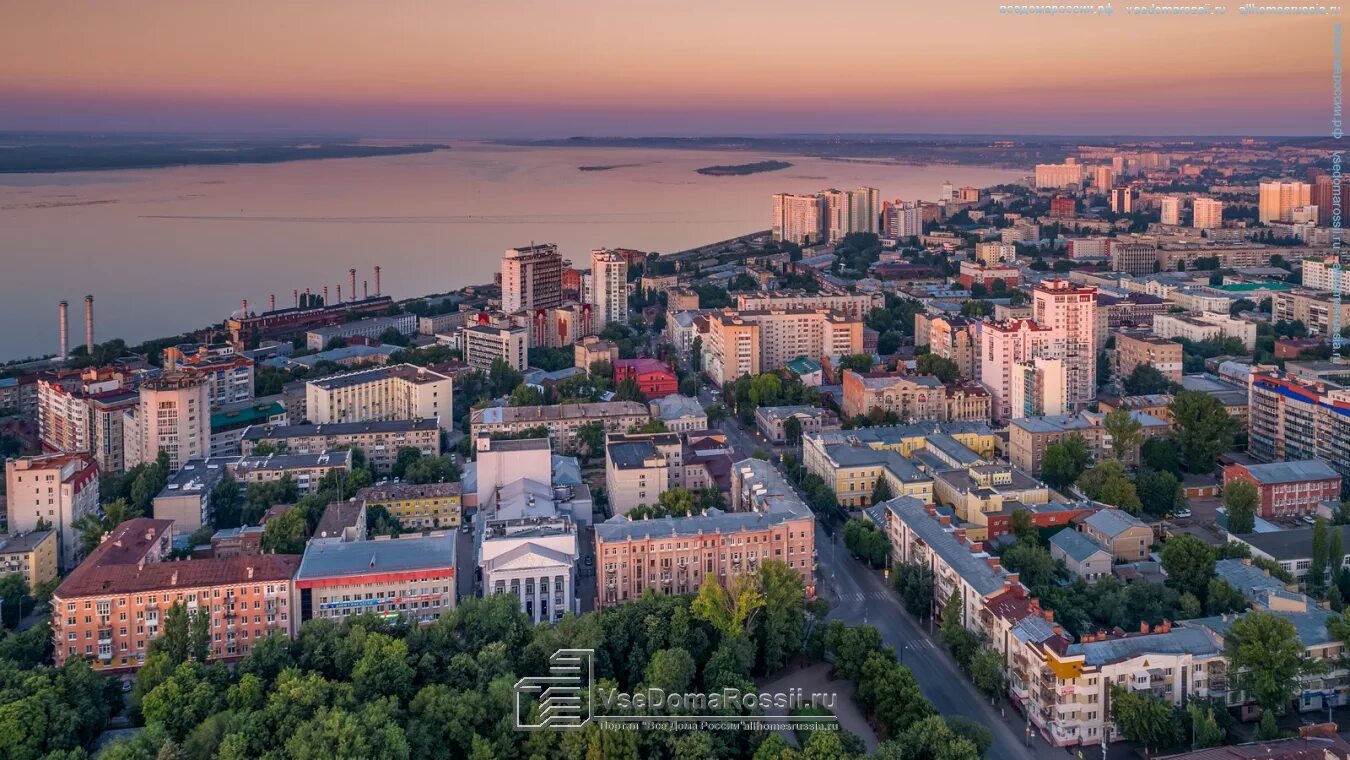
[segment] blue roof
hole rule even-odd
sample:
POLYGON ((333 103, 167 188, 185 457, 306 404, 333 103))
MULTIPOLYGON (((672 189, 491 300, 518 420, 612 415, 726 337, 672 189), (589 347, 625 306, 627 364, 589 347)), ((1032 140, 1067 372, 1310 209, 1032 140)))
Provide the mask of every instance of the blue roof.
POLYGON ((1086 666, 1098 666, 1152 654, 1173 654, 1216 655, 1222 653, 1223 649, 1214 634, 1204 628, 1180 627, 1165 633, 1130 636, 1123 638, 1072 644, 1067 647, 1066 654, 1072 656, 1083 654, 1086 666))
POLYGON ((342 542, 334 540, 311 540, 307 546, 296 577, 297 581, 336 577, 345 577, 414 570, 455 568, 455 532, 446 532, 437 535, 405 537, 367 541, 342 542))

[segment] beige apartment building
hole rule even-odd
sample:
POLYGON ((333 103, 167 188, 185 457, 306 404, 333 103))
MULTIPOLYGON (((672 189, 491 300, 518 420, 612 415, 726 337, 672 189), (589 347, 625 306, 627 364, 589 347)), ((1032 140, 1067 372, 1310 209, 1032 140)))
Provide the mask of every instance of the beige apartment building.
POLYGON ((618 360, 619 356, 618 346, 614 342, 594 336, 588 336, 574 343, 574 366, 588 371, 593 363, 599 361, 606 361, 612 364, 618 360))
POLYGON ((680 435, 675 433, 652 434, 612 434, 608 436, 605 451, 605 473, 606 491, 613 514, 624 515, 640 505, 655 506, 662 493, 679 485, 683 466, 682 459, 683 443, 680 435))
POLYGON ((882 308, 885 304, 884 293, 852 293, 847 291, 810 293, 793 290, 778 290, 776 291, 741 294, 737 296, 737 310, 744 311, 800 310, 816 310, 825 309, 835 311, 862 320, 873 308, 882 308))
POLYGON ((96 512, 99 504, 99 469, 89 454, 53 454, 36 457, 11 458, 5 462, 8 529, 13 534, 34 532, 41 525, 49 525, 58 538, 58 564, 64 570, 74 567, 79 558, 79 536, 74 524, 83 516, 96 512))
POLYGON ((207 456, 210 452, 210 409, 206 379, 175 371, 167 371, 157 378, 143 382, 140 387, 138 404, 134 413, 125 413, 123 420, 125 465, 128 469, 142 463, 154 462, 161 451, 167 453, 170 471, 176 470, 186 461, 207 456))
POLYGON ((640 597, 648 588, 666 594, 694 594, 706 577, 712 577, 730 590, 739 578, 755 574, 765 561, 780 561, 801 575, 809 599, 815 597, 814 520, 811 511, 768 461, 744 460, 733 465, 730 511, 712 510, 690 517, 630 520, 618 515, 594 527, 598 593, 596 608, 605 608, 640 597))
POLYGON ((896 414, 901 422, 944 419, 946 396, 944 385, 933 375, 894 375, 874 373, 862 374, 846 369, 842 377, 843 399, 840 412, 847 418, 867 415, 875 409, 896 414))
POLYGON ((226 466, 231 475, 245 485, 279 481, 288 476, 295 484, 298 492, 302 497, 317 491, 321 480, 331 472, 338 470, 351 471, 353 453, 346 449, 315 454, 271 454, 264 456, 243 457, 228 461, 226 466))
POLYGON ((293 425, 254 425, 244 430, 241 441, 241 451, 244 456, 253 456, 259 447, 265 445, 281 453, 312 454, 343 448, 359 448, 366 456, 368 465, 378 474, 391 471, 401 448, 415 448, 424 456, 435 457, 441 454, 441 428, 435 418, 323 424, 293 425))
POLYGON ((1100 509, 1079 519, 1079 529, 1088 537, 1111 552, 1115 562, 1135 562, 1147 559, 1154 540, 1152 528, 1137 518, 1122 510, 1116 509, 1100 509))
POLYGON ((306 404, 309 421, 317 424, 436 418, 442 429, 453 430, 452 378, 408 363, 358 371, 306 382, 306 404))
POLYGON ((1218 313, 1197 313, 1188 315, 1170 314, 1160 314, 1154 317, 1152 331, 1155 336, 1161 338, 1182 338, 1194 342, 1223 337, 1235 338, 1242 341, 1245 350, 1253 350, 1255 346, 1256 330, 1255 323, 1233 318, 1218 313))
POLYGON ((0 535, 0 575, 21 574, 30 593, 37 592, 38 586, 56 578, 58 574, 58 543, 56 531, 45 530, 16 534, 0 535))
POLYGON ((863 352, 863 320, 827 310, 797 309, 774 309, 750 311, 727 310, 709 317, 710 328, 704 347, 705 369, 719 386, 746 374, 754 374, 775 369, 800 356, 817 359, 828 356, 843 356, 863 352))
POLYGON ((559 306, 562 302, 562 258, 554 244, 535 244, 531 246, 509 249, 504 253, 501 264, 502 311, 512 313, 523 310, 545 309, 559 306))
POLYGON ((1173 382, 1180 383, 1183 370, 1183 348, 1181 344, 1162 338, 1145 334, 1132 334, 1121 332, 1116 334, 1116 361, 1118 377, 1128 378, 1138 365, 1151 365, 1173 382))
MULTIPOLYGON (((1110 437, 1102 426, 1105 414, 1085 411, 1068 415, 1040 416, 1015 419, 1010 422, 1008 430, 1009 437, 1008 444, 1009 459, 1016 466, 1035 476, 1041 475, 1045 449, 1074 434, 1082 437, 1095 460, 1101 457, 1109 450, 1110 437)), ((1131 411, 1132 418, 1141 423, 1144 439, 1165 435, 1170 427, 1166 421, 1140 411, 1131 411)), ((1128 463, 1134 463, 1138 456, 1137 450, 1129 458, 1128 463)))
POLYGON ((489 371, 494 361, 500 359, 504 361, 514 370, 523 371, 528 366, 529 328, 521 326, 470 325, 463 328, 460 333, 465 362, 475 369, 484 372, 489 371))
POLYGON ((632 401, 612 401, 591 403, 512 407, 489 407, 473 411, 471 415, 471 436, 475 439, 482 435, 493 436, 516 435, 538 428, 545 428, 556 450, 569 454, 577 450, 577 428, 593 422, 600 422, 607 433, 626 433, 629 428, 642 425, 652 418, 648 405, 632 401))
MULTIPOLYGON (((1277 321, 1300 321, 1307 327, 1309 335, 1328 335, 1330 331, 1332 308, 1331 294, 1327 292, 1314 291, 1306 289, 1297 289, 1288 291, 1272 293, 1272 320, 1277 321)), ((1344 299, 1340 307, 1340 323, 1343 328, 1350 324, 1350 299, 1344 299)))
POLYGON ((361 489, 354 498, 366 508, 383 507, 407 529, 416 530, 460 527, 462 520, 462 486, 459 482, 418 484, 404 483, 388 483, 361 489))
POLYGON ((979 378, 980 347, 979 326, 977 321, 966 318, 945 316, 928 319, 928 337, 929 352, 956 362, 961 378, 979 378))

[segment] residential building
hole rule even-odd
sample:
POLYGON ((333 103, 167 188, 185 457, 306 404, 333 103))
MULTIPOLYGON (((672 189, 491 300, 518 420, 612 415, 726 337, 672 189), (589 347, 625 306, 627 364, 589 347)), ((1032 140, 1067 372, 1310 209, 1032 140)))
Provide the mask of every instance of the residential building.
POLYGON ((312 540, 319 541, 357 542, 366 540, 368 531, 366 506, 359 500, 329 502, 312 534, 312 540))
MULTIPOLYGON (((1065 352, 1063 335, 1051 327, 1039 325, 1031 320, 1012 320, 1000 323, 985 322, 980 327, 981 348, 979 362, 981 384, 988 389, 992 397, 994 419, 1001 421, 1012 419, 1012 389, 1014 368, 1020 363, 1039 358, 1062 358, 1065 352)), ((1066 369, 1066 399, 1068 394, 1066 369)))
POLYGON ((1115 354, 1117 377, 1128 378, 1137 366, 1144 365, 1152 366, 1173 382, 1180 383, 1183 367, 1183 349, 1182 344, 1147 334, 1133 334, 1122 332, 1116 334, 1116 345, 1115 354))
POLYGON ((1196 198, 1192 205, 1192 227, 1199 229, 1217 229, 1223 226, 1223 218, 1224 202, 1208 198, 1196 198))
POLYGON ((45 448, 65 453, 90 452, 103 473, 117 473, 126 470, 125 449, 124 414, 136 408, 139 403, 139 393, 134 387, 135 378, 129 374, 114 370, 103 371, 92 369, 76 374, 42 378, 28 387, 36 389, 39 435, 45 448))
POLYGON ((1113 271, 1124 272, 1133 275, 1145 275, 1155 272, 1159 266, 1157 247, 1149 244, 1117 240, 1110 245, 1111 267, 1113 271))
POLYGON ((1034 169, 1036 189, 1056 189, 1080 185, 1083 181, 1083 166, 1074 161, 1070 160, 1062 164, 1037 164, 1034 169))
POLYGON ((709 316, 709 330, 704 342, 704 368, 716 384, 722 385, 745 374, 754 374, 784 366, 790 361, 800 356, 816 359, 828 356, 844 356, 860 353, 863 349, 863 321, 827 310, 774 309, 763 311, 727 311, 709 316))
POLYGON ((1068 242, 1067 257, 1074 261, 1106 260, 1112 258, 1112 238, 1102 237, 1098 238, 1071 238, 1068 242))
POLYGON ((0 575, 21 574, 30 595, 36 596, 41 585, 58 577, 58 539, 55 530, 43 530, 0 535, 0 575))
POLYGON ((1236 481, 1243 481, 1255 486, 1259 497, 1257 515, 1264 518, 1278 518, 1311 514, 1316 512, 1319 502, 1339 500, 1343 477, 1321 460, 1312 459, 1248 465, 1237 463, 1224 467, 1224 487, 1236 481))
POLYGON ((1153 318, 1153 335, 1162 338, 1184 338, 1194 342, 1223 337, 1229 337, 1242 341, 1244 349, 1248 351, 1255 350, 1256 328, 1255 323, 1240 319, 1235 319, 1222 314, 1201 313, 1192 315, 1161 314, 1153 318))
POLYGON ((600 361, 608 362, 612 364, 619 359, 618 345, 611 341, 605 340, 595 336, 588 336, 574 344, 574 366, 584 369, 588 371, 593 363, 600 361))
POLYGON ((1110 576, 1113 563, 1112 553, 1082 532, 1070 529, 1059 531, 1049 539, 1051 559, 1063 562, 1066 568, 1074 575, 1091 582, 1110 576))
POLYGON ((175 369, 190 375, 197 375, 205 380, 211 410, 230 405, 248 402, 254 398, 254 359, 238 354, 231 344, 217 346, 197 345, 171 347, 163 351, 163 365, 165 369, 175 369))
POLYGON ((460 332, 465 361, 476 370, 484 372, 489 371, 494 361, 500 359, 506 362, 508 366, 518 371, 524 371, 528 365, 529 331, 527 327, 507 326, 495 326, 478 324, 465 327, 460 332))
POLYGON ((1160 223, 1164 225, 1178 226, 1180 224, 1181 212, 1181 198, 1174 196, 1165 196, 1159 200, 1160 208, 1160 223))
POLYGON ((1017 251, 1015 243, 1007 242, 981 242, 976 244, 975 251, 975 259, 982 264, 993 266, 1006 262, 1016 261, 1017 251))
POLYGON ((1126 215, 1132 213, 1132 190, 1128 187, 1118 187, 1113 189, 1109 192, 1110 206, 1111 210, 1117 214, 1126 215))
MULTIPOLYGON (((1106 414, 1085 411, 1066 415, 1031 417, 1012 420, 1009 425, 1008 453, 1010 461, 1018 467, 1036 476, 1040 475, 1045 449, 1074 434, 1082 437, 1095 460, 1108 455, 1111 449, 1111 437, 1101 425, 1106 414)), ((1170 427, 1166 421, 1140 411, 1131 411, 1131 417, 1142 424, 1141 432, 1146 439, 1166 435, 1170 427)), ((1130 463, 1137 461, 1138 451, 1127 458, 1130 463)))
POLYGON ((640 597, 648 588, 667 594, 688 594, 696 592, 706 577, 714 577, 727 589, 733 589, 739 578, 754 575, 766 561, 781 561, 801 576, 808 598, 815 596, 814 519, 811 511, 771 464, 747 458, 733 466, 730 511, 712 509, 690 517, 630 520, 617 516, 594 527, 598 593, 595 605, 602 609, 640 597))
POLYGON ((959 266, 959 275, 958 280, 963 288, 969 289, 978 284, 986 288, 994 289, 996 281, 1001 281, 1008 289, 1017 286, 1020 281, 1020 271, 1017 267, 1009 265, 988 265, 967 261, 962 261, 959 266))
POLYGON ((446 313, 434 314, 417 317, 417 331, 419 335, 434 336, 444 334, 453 334, 466 324, 469 314, 465 311, 456 311, 446 313))
POLYGON ((1259 220, 1263 225, 1275 221, 1291 221, 1294 207, 1309 205, 1311 201, 1311 185, 1305 182, 1293 181, 1261 181, 1259 189, 1259 220))
POLYGON ((943 419, 945 411, 945 395, 943 385, 934 375, 907 375, 880 373, 859 373, 845 369, 842 376, 843 400, 840 409, 846 418, 869 415, 874 410, 894 413, 902 422, 943 419))
MULTIPOLYGON (((927 320, 926 343, 931 353, 956 362, 961 377, 973 379, 979 377, 980 369, 980 323, 970 318, 945 316, 934 316, 927 320)), ((916 344, 919 339, 917 331, 919 321, 916 317, 916 344)))
POLYGON ((992 396, 980 383, 972 381, 956 380, 943 384, 944 406, 942 421, 988 421, 992 419, 992 396))
POLYGON ((938 471, 933 474, 933 498, 935 503, 951 507, 972 538, 981 539, 987 538, 987 515, 1017 508, 1039 505, 1062 500, 1043 483, 1010 465, 983 463, 969 466, 938 471))
POLYGON ((643 394, 650 398, 665 396, 679 392, 679 382, 675 372, 666 363, 654 358, 639 358, 635 359, 621 359, 613 363, 615 385, 630 379, 636 382, 643 394))
MULTIPOLYGON (((241 444, 244 433, 250 427, 256 425, 285 425, 288 421, 288 413, 281 400, 248 401, 226 405, 211 413, 210 420, 210 443, 208 455, 212 457, 237 456, 241 454, 241 444)), ((273 398, 281 399, 279 395, 273 398)))
POLYGON ((819 407, 800 406, 758 407, 755 416, 757 428, 770 443, 781 445, 791 443, 787 431, 789 420, 796 420, 797 431, 797 440, 807 433, 816 433, 839 428, 839 419, 833 412, 819 407))
POLYGON ((773 195, 772 235, 774 240, 791 242, 803 246, 819 243, 826 239, 827 232, 828 210, 827 202, 824 196, 819 194, 802 194, 780 193, 773 195))
POLYGON ((241 453, 245 456, 254 456, 260 446, 266 446, 280 453, 313 454, 344 448, 357 449, 364 453, 368 466, 377 474, 386 474, 391 471, 401 449, 416 448, 423 456, 434 457, 441 455, 441 430, 435 418, 424 418, 323 424, 287 425, 254 425, 247 428, 241 437, 241 453))
POLYGON ((1115 562, 1137 562, 1148 558, 1150 548, 1154 541, 1152 528, 1129 513, 1118 509, 1101 509, 1088 514, 1078 520, 1078 528, 1087 537, 1110 551, 1115 562))
POLYGON ((306 382, 306 405, 309 422, 319 424, 436 418, 442 429, 452 430, 453 388, 451 378, 426 368, 407 364, 399 364, 358 371, 306 382))
MULTIPOLYGON (((1303 287, 1317 291, 1331 291, 1334 287, 1336 264, 1337 260, 1335 256, 1305 256, 1301 263, 1301 283, 1303 287)), ((1342 268, 1342 285, 1350 284, 1350 278, 1342 268)))
POLYGON ((1114 186, 1114 180, 1112 166, 1101 165, 1092 167, 1092 175, 1093 179, 1092 184, 1096 193, 1105 193, 1106 190, 1114 186))
POLYGON ((208 615, 211 637, 207 660, 230 662, 246 656, 257 642, 277 632, 293 638, 298 624, 292 581, 300 564, 300 556, 274 554, 179 561, 166 561, 172 547, 172 521, 139 518, 121 523, 58 587, 52 598, 53 659, 58 668, 70 659, 85 657, 96 671, 107 673, 133 672, 143 664, 150 644, 162 633, 162 625, 172 604, 184 604, 189 616, 208 615))
POLYGON ((406 529, 413 530, 456 528, 462 524, 462 484, 457 482, 416 484, 395 482, 383 483, 360 490, 355 496, 356 501, 368 508, 382 507, 406 529))
POLYGON ((669 432, 682 433, 708 429, 708 417, 697 397, 689 397, 678 394, 671 394, 650 400, 649 406, 652 417, 664 423, 669 432))
POLYGON ((592 306, 592 322, 591 329, 598 332, 610 323, 626 321, 628 301, 627 270, 627 260, 622 256, 608 249, 599 249, 591 251, 590 295, 589 300, 592 306))
POLYGON ((605 448, 605 479, 606 491, 613 514, 624 515, 640 506, 656 506, 661 494, 670 489, 679 486, 683 467, 682 460, 683 446, 681 436, 675 433, 651 434, 612 434, 608 436, 605 448))
POLYGON ((1320 459, 1343 477, 1350 477, 1350 390, 1325 381, 1306 380, 1272 371, 1253 371, 1249 384, 1249 455, 1260 463, 1320 459))
POLYGON ((844 191, 833 189, 822 191, 821 195, 825 198, 827 227, 826 238, 830 241, 841 241, 848 233, 879 233, 880 206, 879 191, 875 188, 861 187, 857 189, 844 191))
POLYGON ((824 291, 813 293, 796 290, 775 290, 767 292, 741 293, 737 295, 737 310, 744 311, 802 310, 833 310, 857 319, 864 319, 872 309, 884 307, 885 301, 884 294, 877 292, 869 293, 841 291, 824 291))
MULTIPOLYGON (((1334 301, 1331 293, 1315 291, 1300 288, 1271 294, 1273 321, 1302 322, 1311 336, 1325 336, 1330 334, 1334 301)), ((1350 299, 1341 300, 1339 324, 1343 327, 1350 326, 1350 299)))
POLYGON ((58 541, 58 564, 63 571, 74 567, 79 559, 79 534, 75 524, 84 515, 96 513, 99 508, 99 470, 91 455, 83 453, 68 454, 63 453, 32 457, 11 458, 5 461, 8 531, 14 534, 34 532, 40 527, 54 531, 58 541))
POLYGON ((167 455, 170 471, 175 470, 188 460, 207 456, 210 451, 210 409, 205 378, 176 371, 167 371, 156 378, 140 384, 138 404, 134 411, 124 412, 123 421, 125 466, 129 469, 137 464, 154 462, 161 451, 167 455))
POLYGON ((883 208, 883 230, 885 238, 902 239, 923 235, 923 210, 920 204, 915 202, 906 202, 898 199, 893 202, 887 202, 883 208))
POLYGON ((385 619, 425 625, 432 623, 456 607, 456 587, 455 532, 439 532, 426 535, 378 538, 368 541, 310 540, 295 576, 301 621, 322 617, 339 623, 350 616, 370 613, 385 619))
POLYGON ((924 462, 929 469, 936 470, 970 466, 994 461, 997 441, 988 422, 939 422, 907 425, 882 426, 833 431, 804 435, 802 445, 803 463, 807 470, 829 480, 825 473, 834 471, 826 455, 828 447, 841 444, 883 450, 892 450, 907 459, 924 462))
POLYGON ((554 244, 533 244, 528 247, 508 249, 503 256, 501 266, 502 310, 507 313, 553 308, 562 305, 562 258, 554 244))
POLYGON ((1068 401, 1071 409, 1080 410, 1095 400, 1097 389, 1096 367, 1098 346, 1096 340, 1096 311, 1097 289, 1091 286, 1076 286, 1065 280, 1046 280, 1035 286, 1033 293, 1034 320, 1038 325, 1050 328, 1063 339, 1063 355, 1057 357, 1064 361, 1067 379, 1068 401))
POLYGON ((1037 357, 1016 363, 1011 368, 1011 386, 1009 390, 1009 400, 1008 419, 1064 414, 1069 410, 1067 372, 1064 362, 1059 359, 1037 357))
POLYGON ((316 492, 322 479, 332 471, 351 471, 353 455, 350 450, 344 449, 310 454, 270 454, 262 456, 243 457, 226 462, 227 471, 246 487, 251 484, 278 481, 288 476, 295 484, 298 493, 302 496, 316 492))
POLYGON ((318 351, 325 349, 336 340, 344 341, 350 338, 362 338, 370 340, 378 340, 391 329, 404 337, 418 333, 418 316, 410 312, 392 316, 376 317, 348 322, 336 325, 315 328, 306 333, 306 347, 311 350, 318 351))
POLYGON ((235 460, 207 459, 189 460, 178 470, 170 475, 165 486, 152 502, 152 512, 157 518, 173 520, 175 528, 180 534, 187 535, 213 522, 211 499, 214 490, 227 472, 227 462, 235 460))
POLYGON ((471 412, 471 435, 475 438, 482 436, 512 436, 545 427, 549 438, 560 452, 573 452, 578 447, 577 428, 598 421, 608 433, 626 432, 630 427, 639 426, 651 419, 649 407, 639 402, 625 401, 513 407, 489 407, 471 412))
MULTIPOLYGON (((1293 577, 1298 584, 1306 580, 1312 560, 1312 542, 1313 526, 1261 533, 1239 534, 1228 534, 1229 540, 1245 545, 1249 549, 1253 559, 1267 559, 1276 563, 1293 577)), ((1350 540, 1350 525, 1331 525, 1328 530, 1341 532, 1343 546, 1350 540)), ((1341 560, 1341 566, 1350 564, 1350 550, 1341 560)), ((1335 558, 1330 558, 1333 567, 1335 558)))

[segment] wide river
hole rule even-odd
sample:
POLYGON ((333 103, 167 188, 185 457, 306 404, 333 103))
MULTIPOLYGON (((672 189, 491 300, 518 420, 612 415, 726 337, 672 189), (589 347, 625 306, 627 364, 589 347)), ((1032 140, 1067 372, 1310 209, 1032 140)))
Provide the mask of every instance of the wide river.
POLYGON ((132 343, 219 322, 248 298, 250 310, 263 311, 274 292, 279 306, 291 306, 293 289, 347 288, 349 267, 374 288, 372 267, 381 265, 384 293, 403 298, 490 281, 505 249, 534 242, 553 242, 580 267, 593 247, 619 247, 672 252, 770 227, 770 194, 874 185, 885 199, 935 199, 944 181, 979 187, 1014 180, 1024 172, 977 167, 900 165, 733 152, 592 148, 528 148, 464 142, 430 154, 267 164, 0 176, 0 360, 58 351, 58 301, 70 301, 72 346, 84 341, 83 298, 94 294, 97 342, 120 336, 132 343), (770 159, 791 160, 789 170, 718 178, 695 173, 697 167, 770 159), (579 171, 582 165, 623 166, 605 171, 579 171))

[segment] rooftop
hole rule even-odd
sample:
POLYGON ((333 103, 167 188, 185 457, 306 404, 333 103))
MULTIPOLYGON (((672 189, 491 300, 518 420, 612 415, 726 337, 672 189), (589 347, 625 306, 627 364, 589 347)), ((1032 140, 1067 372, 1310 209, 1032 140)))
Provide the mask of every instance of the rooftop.
POLYGON ((362 489, 356 493, 356 500, 366 502, 380 502, 422 499, 456 497, 461 495, 462 487, 459 482, 415 484, 407 483, 394 483, 380 484, 362 489))
POLYGON ((240 410, 221 411, 211 414, 210 426, 212 430, 242 427, 265 421, 271 417, 286 414, 285 406, 276 402, 256 404, 240 410))
POLYGON ((791 371, 798 375, 805 375, 820 371, 822 368, 819 362, 804 356, 800 356, 786 362, 786 367, 791 371))
MULTIPOLYGON (((1311 554, 1313 526, 1266 533, 1241 534, 1233 537, 1278 561, 1287 561, 1310 558, 1311 554)), ((1350 525, 1328 526, 1341 531, 1343 544, 1350 547, 1350 525)))
POLYGON ((1116 509, 1100 509, 1083 517, 1082 522, 1088 525, 1101 534, 1113 538, 1132 528, 1148 528, 1146 524, 1137 518, 1122 510, 1116 509))
POLYGON ((1141 634, 1095 641, 1070 644, 1065 651, 1068 656, 1083 655, 1085 664, 1089 666, 1100 666, 1155 654, 1219 655, 1224 651, 1216 636, 1208 630, 1201 628, 1179 627, 1163 633, 1141 634))
POLYGON ((250 426, 243 435, 244 440, 257 441, 307 437, 327 435, 335 436, 369 434, 403 433, 418 431, 439 431, 437 418, 421 418, 423 419, 316 424, 280 425, 258 425, 250 426))
POLYGON ((672 394, 649 401, 653 416, 664 421, 675 420, 686 417, 706 417, 706 413, 698 399, 677 394, 672 394))
POLYGON ((958 538, 955 526, 942 524, 921 501, 912 497, 902 496, 880 504, 902 521, 976 591, 986 597, 1004 590, 1008 581, 1008 573, 991 561, 987 552, 974 552, 972 545, 958 538))
POLYGON ((54 531, 45 530, 43 531, 31 531, 20 534, 8 534, 0 536, 0 554, 23 553, 31 551, 48 538, 55 535, 54 531))
POLYGON ((169 477, 164 488, 155 498, 178 496, 190 494, 207 495, 224 476, 228 465, 237 461, 237 457, 191 459, 169 477))
POLYGON ((321 467, 334 467, 351 468, 352 454, 351 449, 328 450, 315 454, 270 454, 262 456, 242 457, 234 461, 232 469, 237 472, 302 469, 321 467))
MULTIPOLYGON (((344 530, 357 527, 365 509, 364 503, 354 500, 348 501, 331 502, 327 505, 313 535, 317 538, 330 538, 343 536, 344 530)), ((358 537, 363 539, 365 535, 358 537)))
POLYGON ((1306 481, 1338 480, 1342 477, 1321 460, 1297 460, 1245 466, 1246 471, 1261 484, 1273 484, 1294 483, 1306 481))
POLYGON ((1050 540, 1052 546, 1057 547, 1070 557, 1079 562, 1084 562, 1094 555, 1100 553, 1110 553, 1108 550, 1079 531, 1071 529, 1061 530, 1053 535, 1050 540))
POLYGON ((496 424, 533 423, 543 424, 567 420, 589 420, 622 416, 633 416, 648 417, 651 413, 646 405, 633 401, 612 401, 603 402, 539 406, 499 407, 490 407, 473 411, 471 419, 473 425, 496 424))
POLYGON ((317 380, 309 381, 309 385, 328 391, 396 378, 409 382, 419 384, 430 383, 450 379, 444 376, 427 369, 409 364, 399 364, 356 371, 317 380))
POLYGON ((455 571, 455 532, 443 532, 437 534, 351 542, 311 541, 307 546, 295 578, 298 585, 317 585, 325 579, 392 573, 434 570, 452 577, 455 571))

